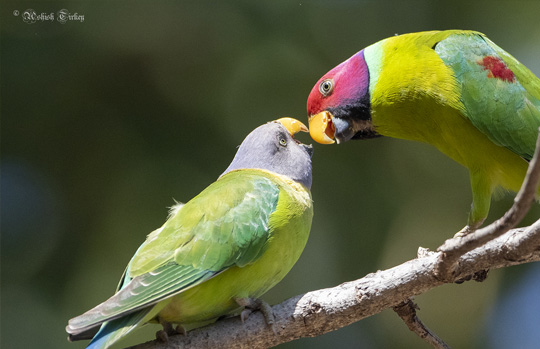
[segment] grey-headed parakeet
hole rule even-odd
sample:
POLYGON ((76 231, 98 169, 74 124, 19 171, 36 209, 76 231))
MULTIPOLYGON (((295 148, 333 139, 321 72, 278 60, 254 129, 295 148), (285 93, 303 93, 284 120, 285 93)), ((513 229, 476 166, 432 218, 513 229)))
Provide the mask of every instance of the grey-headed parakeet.
POLYGON ((193 326, 215 320, 220 316, 238 313, 249 300, 258 298, 275 285, 287 274, 299 257, 307 241, 312 221, 313 211, 310 189, 312 183, 311 148, 295 140, 293 136, 296 132, 308 130, 301 122, 290 118, 284 118, 259 126, 247 136, 240 146, 231 164, 219 178, 194 198, 176 210, 163 226, 150 234, 131 259, 121 280, 116 294, 101 304, 81 315, 70 320, 66 329, 71 340, 86 339, 99 329, 88 348, 106 348, 134 329, 149 322, 161 323, 170 330, 170 324, 193 326))

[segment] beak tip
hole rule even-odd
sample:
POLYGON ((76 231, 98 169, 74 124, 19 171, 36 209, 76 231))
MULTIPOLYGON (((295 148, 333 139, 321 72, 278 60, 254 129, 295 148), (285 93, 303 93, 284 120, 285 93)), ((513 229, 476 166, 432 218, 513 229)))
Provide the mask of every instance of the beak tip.
POLYGON ((293 118, 288 117, 284 117, 277 120, 275 121, 278 121, 288 130, 292 137, 293 136, 299 132, 309 132, 309 129, 301 122, 300 121, 293 118))
POLYGON ((328 111, 325 111, 309 116, 309 129, 310 135, 314 141, 323 144, 331 144, 335 142, 333 138, 335 133, 334 128, 332 121, 332 116, 328 111))

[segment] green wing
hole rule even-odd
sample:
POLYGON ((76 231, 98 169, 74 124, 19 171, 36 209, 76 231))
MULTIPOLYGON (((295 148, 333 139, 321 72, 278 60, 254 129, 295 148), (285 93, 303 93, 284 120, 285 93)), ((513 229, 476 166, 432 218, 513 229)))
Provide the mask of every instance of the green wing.
POLYGON ((529 161, 533 154, 540 124, 540 80, 531 72, 514 58, 484 36, 478 33, 464 33, 451 35, 437 44, 435 50, 446 65, 452 68, 462 93, 461 99, 465 109, 465 116, 494 143, 507 148, 529 161))
POLYGON ((268 223, 270 214, 274 212, 279 198, 279 187, 259 171, 253 170, 243 170, 229 173, 214 183, 181 208, 176 215, 169 219, 161 229, 151 234, 135 254, 128 267, 130 278, 149 272, 170 261, 174 261, 180 265, 191 266, 196 269, 218 271, 234 264, 242 266, 256 260, 261 253, 269 235, 268 223))
POLYGON ((74 334, 81 333, 106 321, 118 318, 151 305, 203 282, 234 265, 243 266, 256 260, 263 252, 271 233, 269 226, 270 215, 275 211, 279 198, 280 188, 258 170, 243 170, 229 173, 218 180, 185 205, 159 229, 151 233, 132 259, 123 278, 122 288, 110 299, 69 322, 67 332, 74 334))

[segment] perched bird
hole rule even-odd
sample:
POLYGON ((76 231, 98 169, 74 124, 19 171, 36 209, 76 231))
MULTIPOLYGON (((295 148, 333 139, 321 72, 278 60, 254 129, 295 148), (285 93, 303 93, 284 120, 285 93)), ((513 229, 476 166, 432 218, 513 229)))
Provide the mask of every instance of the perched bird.
POLYGON ((312 147, 295 140, 292 135, 300 131, 308 131, 306 126, 293 118, 283 118, 258 127, 245 138, 230 165, 218 179, 185 205, 177 207, 163 226, 150 234, 129 262, 115 295, 87 312, 70 320, 66 328, 70 340, 93 338, 88 348, 107 348, 132 330, 148 322, 161 323, 165 329, 157 333, 164 337, 174 332, 171 324, 195 327, 214 321, 220 316, 238 313, 245 307, 243 317, 254 307, 266 311, 267 322, 272 323, 273 316, 267 304, 257 299, 281 280, 297 261, 306 244, 311 226, 313 211, 310 189, 312 182, 311 156, 312 147))
POLYGON ((461 230, 460 235, 466 234, 480 226, 488 215, 492 193, 499 187, 518 192, 525 175, 528 163, 533 154, 540 124, 540 80, 524 66, 481 33, 471 31, 449 30, 413 33, 387 38, 363 49, 325 74, 316 84, 308 96, 307 107, 311 137, 316 141, 324 144, 345 142, 351 139, 364 139, 382 136, 418 141, 430 144, 469 170, 473 199, 467 225, 461 230))

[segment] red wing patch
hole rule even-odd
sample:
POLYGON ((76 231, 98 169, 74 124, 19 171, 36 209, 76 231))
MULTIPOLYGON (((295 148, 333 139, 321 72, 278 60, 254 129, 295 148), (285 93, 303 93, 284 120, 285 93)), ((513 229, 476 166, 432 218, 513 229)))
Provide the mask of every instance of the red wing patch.
POLYGON ((509 82, 515 82, 515 77, 513 73, 500 58, 492 56, 487 56, 477 63, 483 66, 483 69, 488 71, 488 78, 497 78, 509 82))

